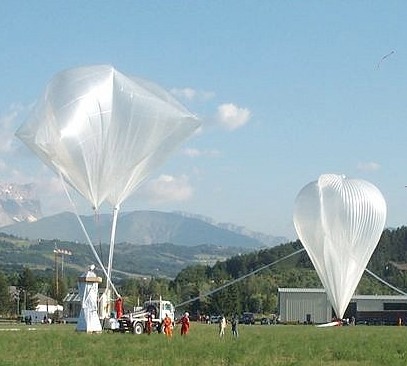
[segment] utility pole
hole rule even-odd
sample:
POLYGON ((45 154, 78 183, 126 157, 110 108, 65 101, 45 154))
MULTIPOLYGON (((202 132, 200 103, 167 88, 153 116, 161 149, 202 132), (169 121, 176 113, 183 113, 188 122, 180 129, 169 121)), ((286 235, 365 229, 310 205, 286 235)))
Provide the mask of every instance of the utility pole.
POLYGON ((16 292, 17 300, 17 315, 19 318, 20 314, 20 291, 18 288, 16 292))
POLYGON ((58 253, 57 249, 54 249, 55 261, 55 277, 56 293, 56 297, 58 297, 59 293, 59 283, 58 266, 58 262, 57 257, 58 253))
POLYGON ((64 278, 64 255, 68 255, 71 256, 72 252, 66 249, 62 249, 58 248, 57 247, 55 243, 55 249, 53 250, 55 257, 55 274, 56 294, 57 298, 59 295, 59 273, 58 256, 62 257, 61 258, 61 278, 64 278))

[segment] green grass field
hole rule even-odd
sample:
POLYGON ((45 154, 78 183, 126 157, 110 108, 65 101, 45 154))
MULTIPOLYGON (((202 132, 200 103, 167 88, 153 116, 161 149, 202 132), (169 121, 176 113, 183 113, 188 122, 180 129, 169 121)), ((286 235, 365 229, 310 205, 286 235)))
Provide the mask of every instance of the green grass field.
POLYGON ((13 325, 0 327, 0 365, 82 365, 157 365, 203 365, 341 365, 407 365, 407 327, 372 327, 366 326, 323 328, 317 328, 313 326, 263 326, 259 325, 251 326, 239 325, 239 339, 233 339, 229 326, 224 339, 219 339, 217 326, 192 323, 190 332, 186 338, 179 335, 179 327, 175 329, 173 339, 166 339, 163 334, 138 335, 115 333, 87 334, 75 332, 74 326, 66 325, 13 325))

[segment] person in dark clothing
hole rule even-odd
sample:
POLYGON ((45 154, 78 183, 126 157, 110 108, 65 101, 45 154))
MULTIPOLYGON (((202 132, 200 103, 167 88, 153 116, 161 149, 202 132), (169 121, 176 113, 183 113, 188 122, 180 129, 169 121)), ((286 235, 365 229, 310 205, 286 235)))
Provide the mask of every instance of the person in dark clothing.
POLYGON ((238 317, 236 313, 232 318, 231 322, 232 336, 237 338, 238 336, 238 317))

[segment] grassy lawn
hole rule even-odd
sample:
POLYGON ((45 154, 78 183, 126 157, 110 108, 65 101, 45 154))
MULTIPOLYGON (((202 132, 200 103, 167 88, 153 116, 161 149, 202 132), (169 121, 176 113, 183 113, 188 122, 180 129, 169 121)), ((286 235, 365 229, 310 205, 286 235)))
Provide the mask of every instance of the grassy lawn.
POLYGON ((239 339, 233 339, 229 326, 224 339, 219 339, 217 326, 192 323, 190 332, 186 338, 179 335, 179 327, 175 329, 173 339, 166 339, 162 334, 142 335, 123 334, 117 333, 87 334, 75 332, 75 327, 70 325, 40 325, 26 326, 22 324, 6 326, 0 325, 0 365, 79 365, 83 366, 96 365, 201 365, 326 365, 407 365, 407 327, 389 327, 369 326, 318 328, 311 326, 251 326, 239 325, 239 339))

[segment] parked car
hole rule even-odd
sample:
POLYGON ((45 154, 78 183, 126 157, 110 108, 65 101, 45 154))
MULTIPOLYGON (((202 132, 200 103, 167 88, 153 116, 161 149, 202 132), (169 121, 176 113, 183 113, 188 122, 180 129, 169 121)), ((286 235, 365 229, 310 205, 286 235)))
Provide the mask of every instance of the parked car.
POLYGON ((219 315, 212 315, 210 318, 210 323, 212 324, 219 323, 221 318, 221 316, 219 315))
POLYGON ((244 324, 248 324, 252 325, 255 324, 255 318, 253 313, 249 312, 244 312, 242 315, 241 320, 240 322, 244 324))

